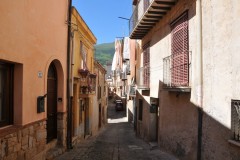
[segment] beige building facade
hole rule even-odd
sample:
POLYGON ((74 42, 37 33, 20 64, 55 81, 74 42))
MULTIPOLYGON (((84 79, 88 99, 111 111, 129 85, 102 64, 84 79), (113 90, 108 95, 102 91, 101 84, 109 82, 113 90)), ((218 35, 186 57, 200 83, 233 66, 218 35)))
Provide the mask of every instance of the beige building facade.
POLYGON ((131 31, 130 38, 141 40, 140 50, 137 53, 135 65, 137 69, 136 78, 137 89, 135 106, 137 111, 137 135, 150 142, 157 142, 159 146, 174 154, 181 159, 191 160, 200 159, 227 159, 238 159, 240 153, 239 146, 239 88, 238 75, 239 67, 237 49, 239 49, 239 29, 240 23, 237 19, 239 16, 239 3, 235 0, 228 1, 184 0, 174 1, 176 0, 162 1, 152 0, 147 2, 143 0, 138 1, 133 1, 133 6, 139 10, 138 15, 133 15, 130 20, 131 26, 131 31), (149 6, 144 8, 144 3, 149 6))
POLYGON ((94 110, 92 118, 92 131, 93 135, 96 135, 100 129, 104 127, 107 123, 107 108, 108 102, 107 104, 108 92, 108 86, 106 81, 105 80, 106 71, 104 67, 97 61, 95 61, 94 64, 94 68, 96 75, 97 73, 96 84, 96 95, 93 99, 94 110))

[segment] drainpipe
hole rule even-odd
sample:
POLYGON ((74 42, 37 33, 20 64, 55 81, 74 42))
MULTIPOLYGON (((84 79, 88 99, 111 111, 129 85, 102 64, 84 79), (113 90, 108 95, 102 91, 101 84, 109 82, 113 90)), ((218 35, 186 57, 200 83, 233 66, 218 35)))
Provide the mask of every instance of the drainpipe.
POLYGON ((202 6, 202 2, 201 0, 197 0, 196 3, 197 22, 197 43, 198 41, 196 56, 196 67, 197 71, 196 73, 198 78, 197 79, 197 94, 198 112, 198 127, 197 152, 197 160, 201 160, 202 156, 202 127, 203 109, 203 73, 202 54, 202 6))
POLYGON ((70 94, 71 90, 70 82, 71 76, 71 43, 71 16, 72 0, 69 0, 68 17, 68 23, 67 21, 68 27, 68 32, 67 49, 67 149, 71 149, 73 148, 72 145, 72 98, 70 94))

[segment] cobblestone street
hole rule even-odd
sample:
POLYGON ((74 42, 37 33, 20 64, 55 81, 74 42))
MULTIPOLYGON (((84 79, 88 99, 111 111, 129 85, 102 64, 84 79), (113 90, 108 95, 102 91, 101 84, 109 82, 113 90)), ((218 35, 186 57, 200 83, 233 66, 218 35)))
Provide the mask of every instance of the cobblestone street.
POLYGON ((83 141, 82 143, 77 145, 74 149, 64 154, 57 158, 57 160, 176 160, 176 158, 161 151, 157 148, 151 149, 150 145, 135 136, 132 124, 128 123, 125 116, 125 112, 121 111, 117 112, 115 111, 114 104, 109 103, 108 114, 109 119, 108 120, 109 123, 99 132, 98 136, 89 137, 88 139, 83 141))

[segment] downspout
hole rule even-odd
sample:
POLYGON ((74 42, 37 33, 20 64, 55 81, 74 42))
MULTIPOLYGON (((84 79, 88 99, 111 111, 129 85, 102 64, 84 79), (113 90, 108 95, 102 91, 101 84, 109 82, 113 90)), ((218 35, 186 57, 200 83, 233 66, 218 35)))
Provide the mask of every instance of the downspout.
POLYGON ((198 106, 198 127, 197 152, 197 160, 201 160, 202 158, 202 128, 203 110, 203 70, 202 51, 202 2, 201 0, 197 0, 196 3, 197 22, 197 45, 196 59, 197 77, 198 75, 197 82, 197 88, 198 100, 197 98, 198 106))
POLYGON ((67 143, 67 149, 71 149, 73 148, 72 145, 72 97, 70 95, 71 83, 70 85, 71 73, 71 40, 71 16, 72 0, 69 0, 68 17, 68 23, 67 21, 68 27, 68 33, 67 50, 67 143))

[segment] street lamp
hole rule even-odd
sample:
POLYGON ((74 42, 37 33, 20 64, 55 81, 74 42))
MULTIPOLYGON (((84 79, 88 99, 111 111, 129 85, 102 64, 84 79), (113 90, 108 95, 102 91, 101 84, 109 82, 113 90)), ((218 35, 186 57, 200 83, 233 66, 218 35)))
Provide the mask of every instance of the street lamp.
POLYGON ((124 20, 127 20, 128 21, 128 25, 129 33, 130 35, 130 19, 129 18, 121 17, 117 17, 124 20))

